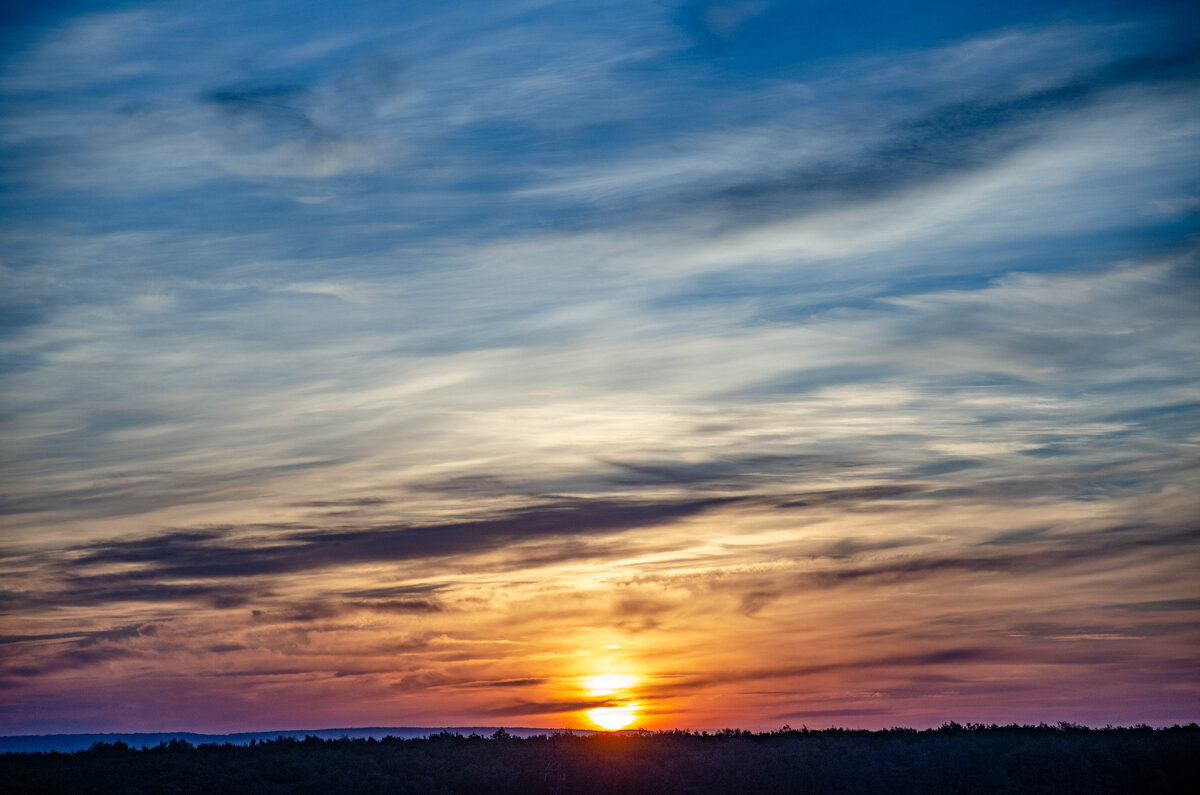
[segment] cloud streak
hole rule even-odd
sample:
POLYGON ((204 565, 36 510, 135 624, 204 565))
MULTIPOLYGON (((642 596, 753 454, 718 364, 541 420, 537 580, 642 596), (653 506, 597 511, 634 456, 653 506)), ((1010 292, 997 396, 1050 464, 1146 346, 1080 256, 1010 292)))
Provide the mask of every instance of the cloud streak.
POLYGON ((581 676, 637 674, 648 718, 675 725, 766 725, 779 716, 937 724, 944 720, 1166 720, 1194 701, 1195 675, 1181 668, 1195 616, 1197 349, 1196 173, 1200 83, 1192 13, 1174 5, 888 14, 855 25, 787 3, 476 3, 451 9, 349 3, 336 10, 232 4, 45 10, 15 30, 0 67, 0 215, 0 376, 0 506, 5 728, 24 732, 103 723, 120 701, 132 728, 148 729, 165 714, 196 714, 198 729, 364 724, 469 722, 514 715, 556 726, 582 720, 581 676), (786 694, 792 676, 814 691, 786 694))

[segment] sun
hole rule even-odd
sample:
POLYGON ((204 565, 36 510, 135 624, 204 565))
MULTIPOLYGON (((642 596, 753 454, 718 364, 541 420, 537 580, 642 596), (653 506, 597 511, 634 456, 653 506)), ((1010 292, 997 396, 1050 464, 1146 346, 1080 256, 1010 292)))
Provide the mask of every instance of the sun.
POLYGON ((632 724, 637 719, 641 709, 640 704, 630 699, 630 690, 636 687, 640 680, 638 676, 626 673, 611 673, 581 677, 580 684, 589 697, 601 699, 601 704, 587 711, 586 715, 592 723, 608 731, 620 730, 632 724))
POLYGON ((638 704, 629 704, 623 706, 605 707, 595 708, 588 711, 587 715, 593 723, 608 731, 614 731, 622 729, 632 724, 638 718, 638 704))

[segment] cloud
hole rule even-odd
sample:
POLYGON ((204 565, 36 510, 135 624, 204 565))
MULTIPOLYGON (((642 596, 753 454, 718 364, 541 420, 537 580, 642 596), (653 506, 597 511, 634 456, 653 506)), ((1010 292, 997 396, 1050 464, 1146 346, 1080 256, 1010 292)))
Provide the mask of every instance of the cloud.
POLYGON ((214 644, 205 648, 206 651, 215 654, 225 654, 247 650, 248 647, 241 644, 231 643, 224 643, 220 644, 214 644))
POLYGON ((428 614, 441 612, 445 607, 434 599, 395 599, 371 601, 363 600, 344 602, 313 602, 270 610, 254 609, 252 614, 256 622, 265 623, 308 623, 337 618, 360 611, 394 614, 428 614))
POLYGON ((540 686, 546 684, 547 680, 543 678, 529 677, 524 678, 492 680, 484 680, 459 684, 454 686, 465 688, 479 688, 483 689, 495 687, 525 687, 540 686))
POLYGON ((203 97, 225 122, 221 128, 230 151, 218 160, 224 168, 238 175, 254 178, 290 178, 325 179, 376 170, 385 162, 385 143, 320 123, 313 116, 321 110, 306 108, 315 101, 307 87, 292 85, 252 84, 247 86, 231 86, 212 90, 203 97))
POLYGON ((615 702, 610 699, 591 699, 572 701, 520 701, 509 704, 483 709, 482 714, 499 717, 533 715, 575 712, 583 710, 612 705, 620 702, 615 702))
POLYGON ((424 583, 420 584, 412 584, 346 591, 340 595, 351 598, 370 599, 391 599, 395 597, 407 597, 424 595, 434 593, 441 589, 447 587, 445 583, 424 583))
POLYGON ((238 577, 292 573, 355 563, 433 558, 487 552, 515 542, 546 538, 616 532, 668 522, 728 503, 732 500, 715 498, 662 503, 589 500, 566 501, 512 511, 493 519, 422 526, 389 526, 350 530, 300 530, 274 537, 270 545, 249 545, 242 543, 215 543, 212 533, 177 532, 158 537, 122 542, 105 542, 85 549, 75 565, 81 567, 117 563, 155 564, 154 570, 128 575, 131 579, 143 579, 147 576, 199 578, 238 577))
POLYGON ((882 657, 822 664, 764 667, 725 672, 714 675, 686 676, 676 681, 654 685, 651 692, 666 694, 676 691, 713 687, 719 685, 795 677, 810 676, 829 672, 865 669, 908 668, 925 669, 932 666, 982 663, 1002 659, 1003 654, 994 649, 982 647, 957 647, 916 654, 889 655, 882 657))
POLYGON ((254 598, 263 594, 263 589, 255 586, 232 583, 208 584, 181 584, 153 582, 158 577, 115 575, 97 575, 81 577, 67 575, 60 580, 60 588, 29 592, 8 592, 4 597, 9 603, 9 611, 115 602, 139 602, 158 603, 199 602, 221 611, 244 606, 254 598))
MULTIPOLYGON (((453 557, 464 558, 524 546, 518 559, 504 568, 537 566, 563 560, 591 559, 622 554, 622 547, 589 542, 631 530, 669 524, 737 501, 730 497, 653 503, 648 501, 562 500, 510 511, 479 521, 406 526, 386 525, 353 529, 312 530, 294 526, 265 527, 248 537, 229 528, 175 531, 137 539, 98 542, 75 548, 70 561, 44 560, 37 564, 58 586, 33 592, 9 591, 4 597, 12 609, 117 602, 200 602, 224 611, 274 596, 264 577, 278 577, 364 564, 431 561, 453 557), (117 565, 124 570, 95 573, 117 565)), ((295 604, 271 610, 254 610, 257 620, 267 622, 309 622, 338 617, 354 611, 399 614, 432 614, 446 609, 433 595, 446 584, 415 583, 342 591, 339 598, 295 604)))
POLYGON ((741 605, 741 609, 744 614, 750 617, 756 616, 761 610, 779 598, 780 594, 776 592, 766 591, 752 591, 745 594, 742 598, 741 605))
POLYGON ((0 673, 7 676, 30 678, 45 676, 50 674, 87 668, 110 662, 121 661, 138 656, 136 652, 125 648, 110 646, 102 646, 93 648, 79 648, 62 651, 43 657, 36 664, 19 664, 6 666, 0 673))
POLYGON ((0 636, 0 645, 23 643, 51 640, 71 640, 76 647, 85 647, 92 646, 105 641, 117 641, 155 634, 157 628, 152 624, 122 626, 104 630, 66 632, 43 634, 15 635, 0 636))
POLYGON ((1156 612, 1163 611, 1167 612, 1200 610, 1200 599, 1192 598, 1181 598, 1179 599, 1156 600, 1143 602, 1119 603, 1112 606, 1117 609, 1138 612, 1156 612))
MULTIPOLYGON (((1178 670, 1194 558, 1197 296, 1195 186, 1198 63, 1171 8, 1054 11, 1051 21, 997 8, 982 16, 928 15, 917 25, 840 26, 822 10, 759 2, 542 4, 314 8, 295 16, 223 1, 200 15, 169 2, 152 10, 61 15, 20 33, 0 72, 4 208, 22 208, 5 228, 0 360, 7 397, 0 417, 3 609, 24 627, 4 638, 14 657, 25 714, 59 714, 67 700, 111 710, 73 685, 72 664, 119 675, 130 715, 155 716, 187 702, 230 720, 352 705, 362 720, 393 717, 398 693, 414 717, 472 704, 490 688, 532 688, 529 699, 484 704, 507 715, 571 704, 551 689, 599 656, 653 673, 669 663, 699 682, 726 671, 751 677, 813 676, 849 694, 923 663, 962 675, 960 702, 1000 682, 1032 700, 1046 684, 1020 672, 1021 661, 1127 660, 1127 704, 1179 698, 1147 674, 1178 670), (272 681, 224 691, 222 682, 257 673, 272 681), (52 655, 126 648, 125 656, 52 655), (192 702, 178 683, 204 680, 192 702)), ((854 696, 797 710, 876 709, 854 696)), ((731 705, 740 679, 710 684, 731 705)))
POLYGON ((139 56, 139 49, 157 38, 169 35, 180 27, 179 21, 160 11, 148 9, 82 15, 46 33, 38 43, 24 52, 24 69, 8 71, 0 83, 0 90, 17 93, 26 93, 76 90, 100 84, 136 79, 151 73, 155 65, 153 60, 139 56))
POLYGON ((1190 529, 1149 528, 1123 529, 1120 533, 1100 532, 1057 538, 1049 543, 1027 544, 1024 549, 1006 554, 971 555, 963 553, 947 556, 914 556, 863 565, 855 565, 805 573, 799 580, 801 585, 828 587, 857 582, 892 583, 946 574, 971 573, 1031 574, 1074 566, 1105 564, 1125 567, 1139 554, 1165 549, 1190 550, 1200 536, 1200 530, 1190 529))
POLYGON ((884 715, 893 714, 893 710, 885 708, 844 707, 846 708, 818 709, 812 709, 783 712, 773 716, 776 719, 817 718, 829 718, 867 716, 884 715))

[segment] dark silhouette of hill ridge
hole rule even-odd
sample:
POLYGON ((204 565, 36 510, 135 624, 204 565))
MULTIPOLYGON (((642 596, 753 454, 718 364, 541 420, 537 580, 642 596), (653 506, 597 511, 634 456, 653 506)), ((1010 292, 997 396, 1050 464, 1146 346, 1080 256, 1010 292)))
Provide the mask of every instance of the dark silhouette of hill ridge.
MULTIPOLYGON (((217 744, 248 745, 252 741, 260 742, 282 738, 304 739, 313 736, 326 740, 373 738, 379 740, 389 736, 404 739, 423 738, 445 732, 453 734, 492 736, 501 726, 471 726, 467 727, 355 727, 223 733, 210 733, 186 731, 144 732, 63 733, 52 734, 0 736, 0 753, 29 752, 71 752, 88 749, 95 743, 113 743, 122 742, 134 748, 151 747, 173 740, 185 741, 194 745, 217 744)), ((569 731, 581 734, 590 734, 593 730, 579 729, 516 727, 503 727, 506 732, 518 738, 569 731)))

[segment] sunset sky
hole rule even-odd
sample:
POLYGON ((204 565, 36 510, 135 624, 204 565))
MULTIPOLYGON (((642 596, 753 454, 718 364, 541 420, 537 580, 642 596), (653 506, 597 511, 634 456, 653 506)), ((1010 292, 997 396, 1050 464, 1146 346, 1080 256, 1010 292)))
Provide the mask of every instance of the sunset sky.
POLYGON ((933 726, 949 721, 1166 725, 1200 720, 1200 16, 1193 2, 825 2, 622 0, 299 3, 301 2, 8 3, 0 32, 0 502, 0 734, 100 731, 247 731, 344 726, 726 727, 933 726))

